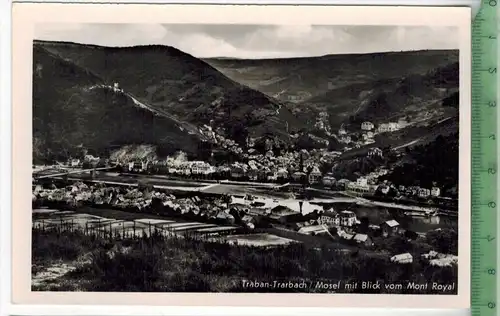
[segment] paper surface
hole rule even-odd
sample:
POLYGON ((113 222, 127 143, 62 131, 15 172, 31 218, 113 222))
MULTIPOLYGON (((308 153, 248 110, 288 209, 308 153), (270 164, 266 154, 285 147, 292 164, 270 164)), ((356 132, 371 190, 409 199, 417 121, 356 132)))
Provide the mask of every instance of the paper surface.
POLYGON ((16 304, 87 304, 248 306, 465 308, 469 306, 470 199, 470 8, 323 7, 319 6, 86 5, 18 4, 13 9, 13 141, 14 145, 13 182, 13 293, 16 304), (29 203, 30 174, 32 178, 32 207, 29 203), (29 168, 30 151, 35 169, 29 168), (158 239, 141 237, 156 233, 158 239))

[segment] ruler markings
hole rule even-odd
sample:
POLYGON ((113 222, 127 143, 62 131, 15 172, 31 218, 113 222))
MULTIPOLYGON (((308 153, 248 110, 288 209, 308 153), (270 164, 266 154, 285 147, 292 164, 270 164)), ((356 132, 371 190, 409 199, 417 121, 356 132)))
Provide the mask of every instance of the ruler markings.
POLYGON ((497 179, 497 100, 497 85, 498 61, 497 42, 498 38, 497 21, 497 10, 498 0, 482 0, 483 5, 473 24, 472 31, 472 95, 471 99, 472 135, 471 144, 472 156, 471 166, 472 170, 471 179, 472 183, 471 194, 472 201, 471 218, 471 290, 471 304, 473 316, 490 316, 497 315, 497 273, 496 269, 497 265, 497 198, 498 194, 497 179))

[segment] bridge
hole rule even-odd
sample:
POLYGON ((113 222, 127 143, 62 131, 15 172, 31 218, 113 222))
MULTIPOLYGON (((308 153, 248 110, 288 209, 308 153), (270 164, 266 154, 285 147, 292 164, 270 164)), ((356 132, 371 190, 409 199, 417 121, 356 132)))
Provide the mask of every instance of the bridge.
POLYGON ((111 166, 107 167, 91 168, 86 169, 64 170, 62 170, 58 168, 56 170, 52 169, 46 169, 42 171, 45 172, 49 170, 53 170, 57 172, 55 173, 39 175, 35 174, 34 173, 33 178, 37 180, 40 179, 58 177, 63 176, 67 176, 71 174, 78 174, 90 172, 91 173, 97 171, 101 171, 114 169, 116 167, 115 166, 111 166))

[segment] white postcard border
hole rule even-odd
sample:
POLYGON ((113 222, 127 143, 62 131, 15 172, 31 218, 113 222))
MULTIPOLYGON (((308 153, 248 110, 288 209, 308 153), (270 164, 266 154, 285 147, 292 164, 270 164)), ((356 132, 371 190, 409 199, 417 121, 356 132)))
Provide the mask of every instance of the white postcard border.
POLYGON ((48 4, 23 3, 13 5, 13 31, 12 67, 13 72, 12 169, 12 207, 12 286, 13 302, 17 304, 64 304, 172 306, 295 307, 452 308, 468 308, 470 299, 470 150, 471 111, 470 106, 471 65, 470 8, 378 7, 286 6, 228 5, 192 5, 48 4), (33 31, 36 23, 144 23, 273 24, 400 25, 432 25, 455 26, 459 29, 460 51, 460 133, 459 224, 459 282, 457 295, 319 294, 299 294, 153 293, 94 293, 72 292, 31 292, 31 198, 31 155, 32 151, 31 114, 32 49, 33 31))

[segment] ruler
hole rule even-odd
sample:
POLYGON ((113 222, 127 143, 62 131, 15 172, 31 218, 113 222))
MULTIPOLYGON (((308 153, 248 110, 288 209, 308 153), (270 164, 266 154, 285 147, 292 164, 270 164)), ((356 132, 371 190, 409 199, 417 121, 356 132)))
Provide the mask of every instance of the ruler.
POLYGON ((497 151, 500 135, 497 124, 499 103, 498 96, 498 38, 498 13, 500 5, 500 0, 482 0, 481 9, 473 22, 472 33, 472 136, 471 140, 472 152, 472 190, 471 194, 472 206, 471 213, 472 217, 471 264, 471 307, 473 316, 488 316, 499 315, 500 308, 498 298, 498 280, 500 271, 497 258, 498 248, 500 244, 498 230, 499 190, 498 181, 499 168, 497 151))

